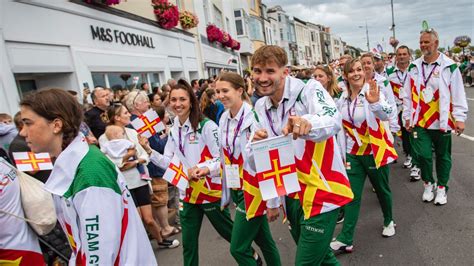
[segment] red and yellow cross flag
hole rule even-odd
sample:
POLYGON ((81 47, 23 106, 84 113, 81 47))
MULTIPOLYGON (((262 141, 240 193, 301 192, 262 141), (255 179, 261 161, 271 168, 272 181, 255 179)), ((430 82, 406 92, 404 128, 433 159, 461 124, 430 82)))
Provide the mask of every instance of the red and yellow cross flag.
POLYGON ((149 138, 158 133, 159 132, 163 131, 165 128, 164 124, 161 121, 157 113, 152 109, 150 109, 141 116, 131 121, 132 126, 136 129, 139 134, 144 137, 149 138))
POLYGON ((294 154, 291 137, 289 136, 281 136, 272 138, 252 143, 252 148, 254 152, 254 157, 259 185, 263 200, 268 200, 277 197, 300 191, 300 187, 296 171, 294 154))
POLYGON ((179 159, 178 156, 174 155, 163 177, 168 182, 182 190, 186 190, 189 184, 189 179, 187 175, 188 169, 179 159))
POLYGON ((393 145, 393 142, 388 138, 389 130, 388 133, 379 119, 372 120, 372 118, 369 122, 369 130, 371 147, 376 165, 377 169, 382 166, 386 165, 396 160, 398 157, 397 153, 393 145))
POLYGON ((23 152, 12 152, 17 169, 20 171, 30 171, 49 170, 53 169, 53 165, 50 157, 48 153, 43 153, 23 152))

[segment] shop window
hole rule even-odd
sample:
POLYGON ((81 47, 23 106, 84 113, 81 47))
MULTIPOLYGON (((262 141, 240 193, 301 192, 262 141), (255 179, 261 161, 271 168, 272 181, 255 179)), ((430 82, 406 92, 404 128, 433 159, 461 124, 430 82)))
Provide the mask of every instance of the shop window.
POLYGON ((178 71, 171 71, 171 78, 177 81, 178 80, 182 78, 184 78, 183 73, 184 72, 178 71))
POLYGON ((189 74, 190 80, 197 79, 199 79, 199 73, 196 71, 190 71, 189 74))
POLYGON ((107 86, 106 81, 105 75, 102 73, 92 73, 93 87, 98 87, 96 86, 105 87, 107 86))
POLYGON ((35 80, 17 80, 17 84, 20 96, 21 97, 30 92, 38 90, 37 89, 37 88, 35 80))

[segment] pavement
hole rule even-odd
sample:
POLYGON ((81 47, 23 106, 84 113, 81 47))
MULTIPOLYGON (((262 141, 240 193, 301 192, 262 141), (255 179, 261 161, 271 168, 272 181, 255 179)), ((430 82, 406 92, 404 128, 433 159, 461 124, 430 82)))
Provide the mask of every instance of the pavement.
MULTIPOLYGON (((474 245, 474 114, 474 87, 466 89, 469 108, 471 112, 466 122, 465 137, 453 136, 452 152, 453 164, 449 185, 448 202, 445 206, 436 206, 432 203, 422 203, 421 198, 423 190, 422 182, 409 183, 409 170, 401 168, 404 157, 401 152, 401 147, 397 147, 400 157, 397 164, 391 165, 391 187, 393 195, 393 210, 396 226, 396 235, 390 238, 383 238, 381 234, 383 221, 382 214, 376 196, 372 191, 370 182, 366 182, 363 196, 360 216, 355 234, 353 253, 337 255, 341 265, 474 265, 474 254, 472 250, 474 245)), ((229 244, 217 234, 207 219, 204 217, 200 237, 200 265, 211 266, 226 266, 237 265, 229 251, 229 244)), ((296 246, 289 233, 287 226, 280 220, 271 224, 272 233, 280 252, 282 265, 294 265, 296 246)), ((157 250, 155 242, 153 245, 159 265, 172 266, 183 265, 182 252, 182 246, 171 250, 157 250)), ((342 225, 337 225, 336 233, 340 231, 342 225)), ((181 236, 177 235, 177 239, 181 240, 181 236)))

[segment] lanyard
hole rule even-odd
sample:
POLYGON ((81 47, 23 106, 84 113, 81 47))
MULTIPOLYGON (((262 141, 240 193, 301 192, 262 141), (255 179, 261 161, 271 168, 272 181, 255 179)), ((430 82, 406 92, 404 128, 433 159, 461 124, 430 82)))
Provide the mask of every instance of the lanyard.
POLYGON ((235 151, 235 142, 241 127, 243 123, 244 113, 245 115, 244 111, 243 111, 241 116, 235 129, 234 130, 234 135, 232 143, 232 152, 229 143, 228 135, 229 137, 229 128, 230 122, 228 119, 227 123, 226 140, 226 148, 230 158, 229 158, 232 163, 233 158, 233 155, 235 151))
POLYGON ((184 151, 184 144, 182 142, 182 133, 181 131, 182 127, 179 127, 179 149, 183 155, 185 154, 184 151))
POLYGON ((430 66, 428 64, 424 62, 422 66, 422 71, 423 79, 425 87, 425 89, 434 71, 438 65, 436 62, 435 65, 432 69, 430 73, 426 79, 425 73, 425 69, 424 65, 430 66))
MULTIPOLYGON (((396 71, 396 75, 398 79, 401 83, 402 87, 404 87, 405 82, 408 75, 406 71, 403 79, 403 81, 399 75, 398 76, 398 72, 402 72, 400 71, 396 71)), ((403 75, 402 76, 403 78, 403 75)))
MULTIPOLYGON (((280 134, 277 134, 273 124, 272 118, 270 113, 267 108, 265 111, 266 113, 267 119, 270 125, 271 129, 275 136, 277 136, 280 134)), ((282 102, 282 108, 281 121, 282 123, 284 118, 285 112, 285 101, 282 102)))
POLYGON ((350 121, 353 127, 355 127, 355 123, 354 119, 355 113, 355 109, 357 104, 357 100, 358 96, 356 96, 352 110, 352 116, 350 110, 350 106, 351 102, 349 97, 348 100, 347 110, 350 121))

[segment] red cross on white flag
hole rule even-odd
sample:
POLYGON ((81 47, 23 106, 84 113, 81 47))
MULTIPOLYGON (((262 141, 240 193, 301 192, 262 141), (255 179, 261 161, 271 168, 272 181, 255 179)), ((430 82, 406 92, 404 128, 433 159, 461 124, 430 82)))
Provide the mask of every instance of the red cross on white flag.
POLYGON ((263 200, 266 200, 300 191, 300 188, 297 175, 293 149, 290 137, 281 136, 253 143, 252 145, 257 173, 257 176, 263 200))
POLYGON ((168 182, 182 190, 186 190, 186 187, 187 189, 189 183, 189 179, 187 175, 188 169, 179 159, 178 156, 175 155, 171 161, 163 177, 168 182))
POLYGON ((131 122, 132 126, 136 129, 139 134, 144 137, 149 138, 165 129, 164 125, 157 114, 153 109, 150 109, 141 116, 135 119, 131 122))
POLYGON ((50 157, 48 153, 43 153, 21 152, 14 152, 13 155, 17 169, 20 171, 30 171, 49 170, 53 169, 53 165, 50 157))

